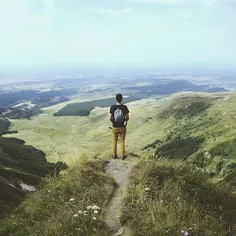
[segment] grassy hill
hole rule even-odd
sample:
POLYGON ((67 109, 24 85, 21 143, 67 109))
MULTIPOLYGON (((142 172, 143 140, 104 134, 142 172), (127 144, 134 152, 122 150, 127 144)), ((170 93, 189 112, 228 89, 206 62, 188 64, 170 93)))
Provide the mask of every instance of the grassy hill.
MULTIPOLYGON (((92 110, 89 116, 82 117, 80 116, 71 116, 61 117, 53 116, 54 113, 64 106, 63 104, 58 105, 43 109, 45 113, 34 117, 30 120, 12 120, 12 126, 10 130, 18 130, 18 133, 13 135, 6 135, 6 137, 15 137, 20 139, 24 139, 27 145, 31 145, 45 152, 48 161, 53 162, 62 161, 72 166, 83 156, 85 155, 90 157, 98 155, 100 156, 109 155, 111 147, 111 131, 109 127, 111 123, 108 118, 109 112, 109 108, 96 108, 92 110), (100 140, 103 140, 102 145, 101 144, 100 140)), ((129 109, 131 109, 131 114, 132 118, 129 123, 129 130, 127 135, 129 152, 143 152, 139 147, 143 147, 143 145, 148 144, 164 133, 164 128, 157 133, 155 127, 159 125, 159 121, 155 119, 155 123, 145 122, 147 118, 156 116, 157 112, 164 104, 156 102, 158 100, 145 100, 143 101, 129 103, 129 109), (140 139, 141 136, 145 137, 145 140, 140 139)), ((163 127, 168 126, 172 124, 163 124, 163 127)))
POLYGON ((190 165, 179 161, 158 161, 150 160, 141 162, 134 168, 130 177, 131 179, 127 195, 123 203, 123 209, 122 220, 123 224, 127 224, 132 230, 132 235, 139 236, 151 236, 155 235, 166 236, 176 235, 207 236, 221 236, 226 235, 231 236, 236 235, 235 218, 236 220, 236 196, 231 189, 225 186, 219 186, 211 182, 211 178, 206 174, 190 165))
MULTIPOLYGON (((131 119, 128 126, 127 141, 127 150, 132 153, 136 153, 141 156, 155 156, 158 158, 182 159, 192 163, 210 173, 218 178, 222 178, 231 173, 234 169, 235 161, 234 157, 236 124, 235 118, 236 112, 234 105, 236 98, 235 93, 219 93, 215 94, 201 93, 180 93, 163 99, 158 100, 152 99, 145 99, 141 101, 132 102, 128 104, 131 112, 131 119)), ((13 136, 25 140, 27 145, 28 144, 46 152, 47 160, 52 162, 61 161, 65 162, 73 166, 82 155, 93 156, 108 156, 111 148, 111 133, 109 129, 110 121, 108 120, 109 108, 97 108, 92 111, 89 116, 83 117, 54 117, 53 114, 57 111, 58 106, 48 108, 44 109, 45 114, 42 114, 30 120, 14 120, 11 129, 20 131, 13 136), (102 146, 100 140, 103 140, 102 146)))
POLYGON ((104 162, 99 160, 91 161, 83 159, 66 174, 55 180, 49 180, 41 184, 41 187, 35 193, 31 194, 28 198, 15 212, 11 217, 5 219, 2 223, 0 229, 0 235, 15 235, 19 236, 28 235, 74 235, 109 236, 111 232, 102 220, 102 208, 111 195, 115 184, 112 178, 104 174, 104 162))
POLYGON ((1 136, 8 133, 12 134, 17 132, 8 130, 11 124, 10 121, 2 118, 0 118, 0 185, 1 189, 0 200, 0 218, 2 217, 22 201, 25 197, 29 190, 33 188, 40 183, 40 178, 47 176, 55 176, 59 174, 60 170, 64 169, 68 166, 61 162, 53 163, 49 163, 46 159, 45 155, 42 151, 38 150, 31 146, 24 145, 25 141, 15 138, 6 138, 1 136))
POLYGON ((14 169, 8 168, 6 168, 0 165, 0 186, 1 190, 0 201, 0 208, 1 210, 0 214, 0 218, 4 217, 5 216, 24 200, 27 195, 28 191, 22 188, 22 184, 29 186, 35 186, 39 185, 40 181, 39 177, 35 175, 25 173, 14 169))
MULTIPOLYGON (((235 221, 236 217, 235 201, 236 171, 235 147, 236 123, 236 93, 219 93, 215 94, 199 93, 179 93, 160 100, 150 99, 132 102, 128 104, 131 115, 127 136, 127 148, 129 155, 137 164, 132 171, 126 195, 123 201, 121 221, 130 228, 130 235, 136 236, 169 235, 183 235, 182 230, 192 236, 205 235, 224 235, 231 236, 236 235, 235 221)), ((48 161, 64 161, 70 165, 70 169, 62 173, 59 179, 44 181, 36 192, 29 195, 25 202, 9 217, 0 224, 0 235, 39 235, 75 235, 112 235, 104 221, 103 212, 110 198, 117 187, 111 177, 105 173, 105 166, 110 157, 111 141, 111 134, 109 130, 108 108, 95 108, 87 117, 56 117, 52 115, 58 110, 58 106, 44 108, 44 114, 38 116, 29 121, 21 120, 14 121, 11 128, 20 131, 16 134, 6 135, 11 137, 24 138, 26 144, 34 146, 45 152, 48 161), (99 206, 102 210, 96 216, 86 207, 94 204, 99 206)))
POLYGON ((235 141, 236 127, 235 110, 232 106, 236 99, 235 94, 231 94, 228 96, 216 95, 209 97, 196 97, 192 98, 187 96, 183 96, 174 101, 167 109, 160 113, 159 117, 165 121, 170 120, 175 120, 171 128, 168 132, 163 144, 156 149, 156 158, 165 157, 165 158, 186 160, 209 173, 217 177, 225 177, 233 171, 234 173, 235 154, 235 141))

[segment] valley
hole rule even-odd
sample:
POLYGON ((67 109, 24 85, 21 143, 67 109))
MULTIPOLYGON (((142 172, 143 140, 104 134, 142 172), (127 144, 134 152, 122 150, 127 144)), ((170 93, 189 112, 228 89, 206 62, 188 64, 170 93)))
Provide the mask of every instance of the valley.
MULTIPOLYGON (((129 123, 127 138, 128 151, 142 156, 155 155, 168 158, 191 160, 196 165, 207 170, 215 173, 216 166, 223 161, 222 168, 234 162, 234 158, 227 158, 227 154, 217 151, 220 145, 228 145, 232 150, 236 129, 236 111, 234 107, 234 102, 236 99, 235 93, 218 93, 214 94, 200 93, 188 93, 182 92, 163 99, 146 99, 128 103, 132 118, 129 123), (178 154, 174 148, 172 153, 172 146, 177 145, 178 154), (156 140, 162 141, 152 146, 151 144, 156 140), (191 149, 191 153, 186 153, 187 149, 191 149), (178 147, 183 145, 183 150, 178 147), (198 146, 194 141, 199 142, 198 146), (211 158, 207 158, 208 153, 211 158), (148 144, 150 147, 145 149, 148 144)), ((44 113, 32 118, 31 120, 12 120, 12 125, 10 130, 18 130, 18 133, 5 135, 7 137, 14 137, 25 140, 27 145, 31 145, 45 152, 48 160, 52 162, 61 161, 73 165, 83 156, 109 156, 111 147, 111 132, 109 128, 110 124, 108 117, 109 111, 108 107, 102 108, 97 107, 87 116, 52 116, 60 107, 64 107, 64 103, 43 109, 44 113), (103 140, 102 146, 99 140, 103 140)), ((73 103, 73 99, 69 102, 73 103)))
MULTIPOLYGON (((236 232, 229 220, 230 215, 226 212, 229 206, 220 196, 224 195, 230 201, 235 198, 236 174, 235 144, 236 130, 236 93, 232 92, 214 93, 186 91, 183 87, 179 93, 148 95, 141 91, 149 85, 138 82, 137 93, 130 86, 124 99, 124 103, 128 105, 130 112, 130 119, 128 123, 127 142, 127 150, 128 158, 124 165, 131 163, 136 163, 130 174, 130 181, 124 194, 119 202, 121 210, 121 224, 127 228, 136 235, 155 235, 172 235, 183 225, 193 227, 194 231, 191 235, 217 235, 215 225, 221 224, 221 236, 230 227, 232 232, 236 232), (166 224, 170 230, 165 234, 165 225, 159 224, 154 228, 154 217, 159 222, 159 210, 166 212, 169 208, 171 221, 165 218, 166 224), (145 202, 146 211, 154 216, 146 215, 145 220, 139 220, 140 224, 136 221, 143 212, 136 200, 145 202), (198 189, 196 206, 182 195, 185 187, 189 197, 193 197, 192 189, 198 189), (212 213, 218 203, 222 205, 225 216, 220 218, 212 213), (209 203, 207 199, 212 191, 218 191, 219 195, 210 205, 208 210, 204 208, 209 203), (200 229, 206 226, 205 222, 199 219, 206 216, 213 217, 209 224, 209 230, 204 232, 200 229), (137 183, 145 189, 150 189, 151 195, 135 188, 137 183), (186 208, 184 222, 180 220, 183 204, 186 208), (180 204, 170 197, 171 191, 177 198, 183 198, 180 204), (188 211, 192 212, 196 209, 196 218, 188 218, 188 211), (162 208, 159 208, 159 201, 168 198, 162 208), (190 175, 198 180, 194 182, 188 182, 190 175), (146 229, 144 225, 153 225, 150 229, 146 229), (179 184, 174 187, 169 180, 179 184), (206 196, 206 201, 201 203, 201 199, 206 196), (177 175, 173 180, 172 172, 177 175), (153 213, 149 206, 156 210, 153 213), (172 201, 173 209, 168 201, 172 201), (162 183, 162 177, 167 181, 162 183), (157 190, 162 191, 160 196, 157 190), (140 90, 140 85, 145 87, 140 90), (132 211, 126 212, 132 207, 132 211)), ((40 103, 40 113, 27 119, 20 118, 7 120, 3 113, 1 121, 2 142, 22 140, 23 148, 34 147, 45 155, 48 167, 56 168, 53 163, 65 163, 68 169, 60 167, 61 173, 57 178, 44 178, 47 174, 37 177, 32 168, 16 171, 20 165, 20 161, 16 166, 2 163, 0 175, 3 179, 10 175, 11 182, 4 182, 4 190, 16 197, 18 208, 13 204, 8 207, 13 208, 13 219, 7 217, 2 221, 0 234, 17 235, 36 235, 43 230, 45 235, 57 234, 60 232, 73 232, 77 236, 73 213, 89 204, 99 203, 101 209, 105 211, 107 203, 116 189, 116 184, 109 174, 105 174, 105 168, 111 157, 111 134, 109 117, 109 106, 115 102, 111 92, 105 94, 101 91, 92 93, 89 97, 86 93, 70 95, 65 101, 45 106, 40 103), (27 195, 28 197, 23 201, 27 192, 21 189, 19 180, 23 180, 29 186, 36 186, 36 191, 27 195), (95 194, 100 197, 99 187, 107 195, 103 200, 94 198, 95 194), (7 190, 6 185, 17 185, 17 192, 7 190), (67 223, 57 227, 62 218, 67 218, 67 223), (60 201, 61 215, 55 212, 60 201), (48 211, 44 210, 43 201, 48 205, 48 211), (34 222, 45 222, 40 226, 36 226, 34 222), (63 114, 65 108, 69 111, 74 113, 63 114), (79 207, 72 202, 68 203, 72 197, 79 207), (12 226, 12 219, 18 223, 12 226), (75 113, 76 109, 85 113, 75 113), (85 204, 84 195, 88 196, 85 204), (49 195, 55 200, 51 202, 49 195), (28 225, 25 229, 20 226, 28 225), (61 115, 54 115, 60 111, 61 115), (37 198, 38 203, 33 205, 37 198), (9 167, 16 168, 11 171, 9 167), (88 193, 88 188, 93 188, 88 193), (20 220, 16 218, 20 214, 20 220), (56 220, 52 223, 54 216, 56 220)), ((111 235, 111 229, 104 224, 104 213, 100 213, 98 221, 93 223, 97 231, 91 231, 89 220, 80 219, 80 230, 87 235, 111 235)), ((33 105, 32 101, 28 100, 20 104, 27 103, 33 105)), ((1 154, 1 161, 5 158, 1 154)), ((229 207, 234 209, 233 205, 229 207)))
POLYGON ((236 41, 236 0, 128 0, 114 1, 11 0, 0 0, 0 196, 0 236, 236 236, 236 41))

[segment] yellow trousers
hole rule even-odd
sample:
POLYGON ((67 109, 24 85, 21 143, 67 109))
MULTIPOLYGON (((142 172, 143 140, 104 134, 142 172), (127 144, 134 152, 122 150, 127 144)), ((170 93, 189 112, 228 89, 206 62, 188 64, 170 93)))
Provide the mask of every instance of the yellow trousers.
POLYGON ((112 149, 112 153, 114 156, 117 155, 117 150, 118 136, 120 139, 120 144, 121 152, 121 156, 124 156, 125 154, 125 143, 126 131, 126 127, 122 127, 116 128, 113 127, 112 132, 113 130, 113 136, 112 149))

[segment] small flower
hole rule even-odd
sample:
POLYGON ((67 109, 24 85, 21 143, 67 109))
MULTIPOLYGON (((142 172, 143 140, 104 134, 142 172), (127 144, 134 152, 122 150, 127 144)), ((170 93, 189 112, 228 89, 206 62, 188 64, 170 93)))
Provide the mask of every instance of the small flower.
POLYGON ((96 220, 96 217, 93 217, 93 220, 96 220))
POLYGON ((68 201, 72 202, 76 199, 72 198, 68 201))
POLYGON ((86 214, 89 212, 87 211, 82 212, 85 214, 86 214))
POLYGON ((74 214, 75 219, 77 216, 78 218, 78 214, 74 214))
POLYGON ((190 234, 186 231, 184 235, 187 236, 190 234))
POLYGON ((100 210, 100 207, 99 207, 95 205, 94 204, 91 208, 94 210, 100 210))
POLYGON ((95 227, 93 230, 96 231, 95 227))
POLYGON ((83 214, 83 211, 81 210, 78 211, 79 214, 83 214))
POLYGON ((98 214, 98 211, 96 210, 94 210, 94 214, 98 214))
POLYGON ((50 191, 52 190, 48 190, 48 193, 52 192, 50 191))
POLYGON ((151 190, 151 189, 147 187, 146 189, 145 187, 145 192, 147 192, 151 190))
POLYGON ((88 205, 87 210, 89 210, 93 207, 91 206, 89 206, 88 205))
POLYGON ((192 231, 192 228, 189 228, 190 231, 192 231))
POLYGON ((185 232, 182 228, 181 233, 182 234, 186 233, 185 232))

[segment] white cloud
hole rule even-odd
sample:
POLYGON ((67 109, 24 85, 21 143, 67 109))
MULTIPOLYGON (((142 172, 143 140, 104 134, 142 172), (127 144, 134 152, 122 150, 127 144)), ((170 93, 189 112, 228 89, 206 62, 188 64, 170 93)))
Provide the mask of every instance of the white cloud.
POLYGON ((80 1, 34 0, 0 0, 0 56, 0 63, 48 63, 65 62, 111 63, 122 61, 136 63, 168 63, 176 58, 177 63, 190 61, 195 62, 211 62, 213 57, 217 61, 222 62, 226 61, 235 62, 236 49, 235 44, 236 31, 234 25, 236 18, 234 0, 124 0, 127 4, 120 7, 111 4, 109 8, 101 4, 99 8, 92 0, 85 11, 86 3, 80 1))
POLYGON ((166 4, 175 5, 179 4, 183 2, 183 0, 144 0, 148 3, 153 3, 166 4))
POLYGON ((44 0, 44 1, 46 5, 50 6, 54 5, 54 0, 44 0))
POLYGON ((127 0, 125 1, 136 3, 134 2, 139 3, 137 2, 142 3, 153 4, 151 3, 161 4, 176 5, 177 5, 183 2, 183 1, 187 1, 185 0, 127 0))
POLYGON ((100 14, 105 15, 109 14, 118 15, 127 14, 132 12, 132 9, 128 8, 124 8, 116 10, 111 8, 105 8, 101 7, 97 8, 91 7, 86 7, 86 11, 92 13, 100 14))
POLYGON ((84 20, 82 18, 78 23, 79 26, 84 26, 85 24, 84 20))
POLYGON ((188 21, 189 19, 195 15, 192 11, 184 9, 169 9, 168 11, 172 17, 176 18, 177 19, 183 19, 184 21, 188 21))
POLYGON ((48 17, 45 17, 41 19, 41 23, 44 25, 48 26, 52 26, 53 24, 53 19, 48 17))
POLYGON ((30 3, 26 0, 20 0, 18 4, 14 3, 16 2, 12 0, 5 1, 7 0, 3 0, 3 2, 1 2, 0 13, 0 31, 5 33, 16 32, 22 31, 31 27, 34 21, 34 16, 30 10, 30 3))
POLYGON ((125 0, 128 2, 139 3, 156 4, 173 5, 189 4, 190 3, 203 4, 207 6, 211 6, 217 3, 221 3, 224 2, 226 3, 233 2, 236 0, 125 0))

